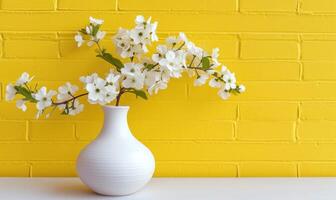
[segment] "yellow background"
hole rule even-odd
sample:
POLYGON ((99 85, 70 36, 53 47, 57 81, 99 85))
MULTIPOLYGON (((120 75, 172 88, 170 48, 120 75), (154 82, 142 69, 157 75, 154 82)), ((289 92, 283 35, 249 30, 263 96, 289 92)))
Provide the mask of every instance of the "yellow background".
POLYGON ((230 177, 249 176, 336 176, 336 14, 336 0, 167 0, 163 1, 153 0, 2 0, 0 14, 0 83, 1 89, 0 114, 0 176, 75 176, 74 161, 82 147, 96 136, 102 125, 102 112, 98 106, 87 105, 84 113, 75 117, 53 116, 49 119, 34 120, 36 110, 31 107, 25 114, 16 109, 14 103, 4 102, 5 85, 26 71, 35 76, 35 80, 53 89, 67 81, 78 83, 78 77, 94 71, 107 72, 109 68, 107 64, 94 57, 94 50, 87 47, 78 49, 73 39, 75 31, 87 24, 89 15, 106 20, 102 28, 109 33, 103 45, 112 50, 111 36, 119 26, 130 28, 136 15, 141 14, 159 21, 159 34, 161 38, 183 31, 197 44, 209 50, 213 47, 221 48, 221 61, 227 65, 248 88, 245 94, 223 101, 216 95, 217 91, 206 87, 195 88, 187 77, 171 82, 168 89, 145 101, 130 96, 121 100, 123 105, 130 104, 129 122, 133 133, 154 152, 157 162, 156 176, 226 176, 230 177))

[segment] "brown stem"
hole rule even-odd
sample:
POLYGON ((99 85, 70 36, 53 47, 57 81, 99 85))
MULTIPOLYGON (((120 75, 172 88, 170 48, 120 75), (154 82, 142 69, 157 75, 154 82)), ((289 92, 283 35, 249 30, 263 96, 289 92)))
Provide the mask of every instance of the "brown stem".
POLYGON ((54 102, 53 105, 56 106, 69 103, 69 102, 73 101, 78 98, 84 96, 88 95, 88 93, 84 93, 77 96, 74 96, 73 98, 66 100, 62 102, 54 102))
POLYGON ((125 88, 121 88, 119 92, 119 93, 116 98, 116 102, 115 106, 119 106, 120 100, 122 95, 126 92, 125 88))

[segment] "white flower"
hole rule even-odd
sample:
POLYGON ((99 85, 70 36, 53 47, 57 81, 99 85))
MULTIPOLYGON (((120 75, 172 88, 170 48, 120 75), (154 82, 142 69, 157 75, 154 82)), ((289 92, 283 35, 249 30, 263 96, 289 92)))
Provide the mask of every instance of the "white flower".
POLYGON ((205 84, 209 77, 209 75, 207 74, 201 74, 194 82, 194 86, 200 86, 205 84))
POLYGON ((179 38, 172 36, 170 36, 166 39, 166 43, 171 46, 173 47, 179 43, 180 42, 179 38))
POLYGON ((119 86, 119 80, 121 76, 118 74, 114 74, 112 71, 107 75, 106 80, 107 84, 116 87, 114 88, 118 88, 119 86))
POLYGON ((150 87, 160 80, 161 78, 161 73, 157 71, 146 71, 145 74, 145 79, 144 81, 146 86, 150 87))
POLYGON ((6 101, 10 101, 14 99, 15 96, 17 91, 12 84, 8 84, 6 87, 6 101))
POLYGON ((142 89, 144 85, 144 75, 140 73, 132 75, 125 76, 127 77, 123 80, 122 84, 124 86, 122 87, 129 88, 134 88, 138 90, 142 89))
POLYGON ((80 102, 76 99, 72 105, 72 106, 69 110, 68 114, 73 116, 78 114, 83 111, 84 107, 84 105, 79 103, 80 102))
POLYGON ((20 109, 25 112, 27 109, 26 104, 25 106, 25 101, 23 100, 18 100, 16 103, 16 107, 20 109))
POLYGON ((36 106, 38 110, 43 111, 45 108, 50 106, 51 104, 52 106, 52 102, 51 98, 58 93, 54 92, 56 91, 51 90, 48 92, 46 87, 42 87, 36 94, 33 94, 33 96, 37 101, 37 102, 36 106))
POLYGON ((86 86, 86 90, 89 92, 88 97, 88 98, 91 102, 98 103, 104 103, 105 101, 105 90, 106 82, 104 79, 97 77, 92 83, 88 83, 86 86))
POLYGON ((228 70, 227 69, 224 75, 223 74, 223 79, 225 82, 225 86, 224 86, 226 90, 235 89, 236 87, 236 79, 234 73, 232 73, 228 70))
POLYGON ((184 43, 188 43, 189 41, 185 34, 186 33, 180 32, 179 35, 179 40, 183 41, 184 43))
POLYGON ((195 56, 200 59, 202 58, 204 53, 203 51, 204 50, 198 47, 193 43, 191 42, 187 42, 186 45, 188 52, 189 53, 195 56))
POLYGON ((95 37, 95 41, 97 41, 101 40, 105 37, 106 33, 105 31, 98 31, 95 37))
POLYGON ((141 69, 142 70, 144 66, 142 64, 130 63, 126 63, 122 69, 121 68, 121 73, 124 75, 128 75, 130 76, 141 73, 141 69))
POLYGON ((159 90, 166 89, 167 87, 167 82, 163 81, 159 81, 157 82, 153 85, 148 88, 148 92, 151 96, 153 93, 157 94, 159 90))
POLYGON ((109 103, 115 99, 119 93, 116 89, 116 87, 109 85, 105 87, 105 102, 108 103, 109 103))
POLYGON ((165 55, 166 56, 159 61, 160 66, 164 67, 164 69, 169 71, 171 77, 177 78, 181 77, 181 73, 183 69, 183 65, 185 57, 177 51, 177 52, 169 50, 165 55))
POLYGON ((32 76, 31 78, 27 72, 24 72, 16 82, 15 86, 16 84, 16 86, 20 86, 25 84, 29 82, 34 78, 32 76))
POLYGON ((76 34, 74 38, 77 43, 77 47, 80 47, 84 42, 82 35, 78 32, 77 35, 76 34))
POLYGON ((93 31, 93 27, 91 26, 86 26, 86 33, 89 35, 91 35, 93 31))
POLYGON ((68 82, 64 85, 59 87, 58 90, 57 99, 63 101, 63 100, 67 100, 73 97, 74 94, 78 91, 78 87, 76 85, 72 85, 72 84, 68 82))
POLYGON ((97 73, 93 73, 92 75, 85 76, 81 76, 80 79, 80 81, 84 83, 85 84, 93 83, 96 78, 98 78, 98 74, 97 73))
POLYGON ((245 86, 241 84, 240 86, 239 84, 238 90, 241 94, 242 93, 246 91, 246 87, 245 86))
POLYGON ((226 66, 223 65, 221 69, 221 73, 223 74, 227 73, 228 70, 226 66))
POLYGON ((168 50, 167 46, 163 45, 159 45, 155 48, 157 49, 157 53, 152 55, 152 60, 157 63, 159 63, 162 58, 163 60, 164 55, 168 52, 168 50))
POLYGON ((131 46, 132 40, 130 37, 130 34, 128 30, 120 28, 117 33, 113 38, 113 41, 117 48, 117 52, 119 53, 122 58, 132 57, 134 55, 134 51, 133 51, 131 46))
POLYGON ((158 37, 156 33, 157 25, 158 27, 158 22, 153 22, 155 23, 149 24, 148 25, 146 28, 147 32, 149 32, 150 38, 151 36, 151 41, 158 41, 158 37))
POLYGON ((229 98, 230 97, 230 93, 228 92, 223 88, 218 91, 218 95, 223 99, 225 100, 229 98))
POLYGON ((149 35, 150 37, 149 32, 148 32, 143 29, 139 29, 135 28, 130 31, 130 36, 133 40, 135 44, 146 44, 150 43, 149 37, 149 35))
POLYGON ((215 88, 219 88, 223 85, 221 81, 217 78, 212 78, 209 82, 209 86, 215 88))
POLYGON ((95 37, 91 37, 91 40, 87 42, 87 46, 91 47, 92 46, 95 44, 95 39, 96 41, 95 37))
POLYGON ((94 26, 103 24, 104 20, 100 19, 97 19, 90 16, 89 19, 91 24, 94 25, 94 26))
POLYGON ((145 18, 143 16, 139 15, 137 16, 136 17, 135 22, 137 26, 143 26, 146 22, 145 23, 145 18))
POLYGON ((213 62, 213 64, 214 66, 212 67, 216 67, 220 65, 220 64, 218 60, 219 54, 219 48, 214 48, 212 52, 211 58, 213 62))

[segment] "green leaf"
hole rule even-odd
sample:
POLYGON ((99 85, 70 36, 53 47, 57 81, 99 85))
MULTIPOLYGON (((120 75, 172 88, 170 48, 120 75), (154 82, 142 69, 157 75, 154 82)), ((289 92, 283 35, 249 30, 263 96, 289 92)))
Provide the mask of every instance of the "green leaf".
POLYGON ((123 63, 118 59, 113 57, 110 53, 101 52, 103 53, 101 55, 97 55, 97 57, 99 57, 103 59, 113 65, 119 70, 124 67, 123 63))
POLYGON ((202 63, 202 68, 207 69, 210 67, 210 62, 209 57, 203 57, 201 61, 202 63))
POLYGON ((83 28, 78 31, 82 33, 85 35, 87 35, 86 31, 87 30, 83 28))
POLYGON ((135 89, 127 91, 136 95, 136 97, 140 97, 146 100, 148 99, 146 93, 145 92, 141 90, 136 90, 135 89))
POLYGON ((26 98, 23 99, 28 100, 30 100, 28 101, 35 102, 36 104, 37 100, 32 96, 31 90, 30 92, 27 88, 20 86, 14 86, 14 87, 17 91, 17 93, 22 95, 26 98))
POLYGON ((92 35, 95 36, 96 36, 96 35, 99 30, 100 26, 98 25, 94 26, 91 27, 93 27, 92 30, 92 35))

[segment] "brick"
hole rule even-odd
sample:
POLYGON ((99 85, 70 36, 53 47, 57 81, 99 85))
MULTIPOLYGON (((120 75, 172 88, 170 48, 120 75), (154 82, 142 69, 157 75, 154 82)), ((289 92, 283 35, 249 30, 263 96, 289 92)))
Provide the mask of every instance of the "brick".
POLYGON ((29 125, 29 138, 32 140, 73 140, 75 139, 74 135, 75 133, 74 124, 70 122, 47 121, 46 121, 31 121, 29 125))
POLYGON ((335 52, 336 50, 336 41, 303 41, 302 46, 302 59, 309 60, 335 60, 335 56, 333 52, 335 52))
POLYGON ((67 59, 63 60, 57 59, 40 59, 36 60, 28 59, 0 59, 0 81, 14 82, 23 72, 29 70, 29 74, 34 76, 34 81, 56 81, 64 83, 68 81, 78 81, 79 77, 85 75, 90 74, 94 72, 105 74, 111 67, 110 65, 99 59, 94 58, 90 60, 71 60, 67 59), (67 73, 63 73, 66 69, 67 73))
POLYGON ((324 61, 315 61, 311 62, 304 62, 303 66, 304 68, 303 73, 304 71, 304 80, 336 80, 336 62, 324 61))
POLYGON ((256 0, 252 1, 248 0, 241 0, 240 3, 240 10, 243 11, 252 11, 263 12, 268 11, 287 12, 296 12, 297 6, 297 1, 295 0, 286 0, 278 1, 260 0, 256 0))
POLYGON ((210 34, 189 34, 188 32, 187 37, 197 45, 204 49, 211 54, 213 48, 219 48, 220 50, 220 58, 223 59, 227 59, 238 58, 239 50, 239 41, 237 36, 235 35, 218 34, 214 34, 208 35, 210 34))
POLYGON ((244 59, 293 59, 297 59, 298 57, 299 52, 298 43, 294 41, 277 41, 249 40, 243 40, 241 46, 241 57, 244 59), (271 49, 277 49, 273 51, 271 49))
MULTIPOLYGON (((182 101, 187 99, 187 80, 183 78, 179 78, 181 79, 174 79, 170 80, 169 84, 169 88, 168 88, 165 90, 160 90, 157 94, 150 97, 151 99, 151 101, 173 101, 180 100, 182 101)), ((134 95, 132 94, 127 94, 122 101, 122 103, 126 103, 122 105, 128 105, 130 104, 127 104, 127 96, 134 100, 134 95)), ((139 101, 140 99, 136 100, 139 101)))
POLYGON ((88 142, 33 142, 24 142, 26 143, 21 142, 1 143, 0 148, 0 161, 25 161, 29 160, 48 161, 75 161, 80 151, 88 142))
POLYGON ((255 163, 251 162, 252 163, 240 163, 239 166, 239 176, 242 177, 296 177, 297 175, 297 169, 296 165, 292 163, 278 162, 272 163, 274 162, 259 162, 255 163))
POLYGON ((267 120, 291 120, 293 121, 297 119, 298 113, 298 105, 294 103, 278 102, 264 102, 258 103, 252 102, 254 103, 245 103, 239 104, 239 111, 240 119, 245 120, 262 120, 260 121, 267 120))
MULTIPOLYGON (((85 98, 84 96, 81 100, 79 101, 83 103, 85 108, 83 112, 79 115, 73 116, 61 115, 60 110, 55 110, 53 114, 48 118, 46 119, 44 115, 39 119, 42 119, 46 121, 55 121, 53 120, 62 121, 76 120, 79 121, 89 121, 87 120, 96 121, 102 121, 103 117, 103 113, 101 108, 98 106, 90 105, 85 98)), ((21 112, 23 111, 16 110, 16 107, 15 102, 8 102, 2 101, 4 102, 0 102, 0 119, 11 120, 35 120, 36 118, 36 105, 31 103, 27 103, 27 111, 25 112, 21 112)))
POLYGON ((294 122, 266 122, 246 121, 240 121, 237 125, 237 139, 240 140, 293 140, 295 131, 294 122))
POLYGON ((4 33, 3 36, 2 36, 4 40, 56 40, 57 38, 57 33, 45 32, 47 33, 41 32, 8 32, 4 33))
POLYGON ((194 10, 205 11, 235 11, 237 6, 236 4, 236 0, 224 0, 220 1, 212 0, 204 0, 198 1, 196 4, 194 1, 190 0, 178 1, 179 0, 165 1, 161 1, 161 2, 154 0, 145 0, 140 2, 135 0, 121 0, 118 2, 118 6, 120 10, 135 10, 140 11, 149 10, 153 11, 162 10, 189 10, 196 11, 194 10))
POLYGON ((336 40, 336 34, 332 33, 304 33, 300 35, 301 40, 306 41, 321 41, 336 40))
POLYGON ((58 42, 56 41, 52 41, 30 40, 25 40, 21 39, 23 40, 5 40, 4 43, 5 52, 4 53, 4 57, 11 58, 58 58, 59 51, 58 50, 58 42))
POLYGON ((334 102, 303 102, 301 106, 301 118, 304 120, 335 120, 336 118, 336 103, 334 102))
MULTIPOLYGON (((165 13, 149 12, 145 16, 152 16, 154 20, 160 22, 158 30, 162 32, 177 32, 182 30, 186 32, 203 32, 206 25, 206 32, 284 32, 326 33, 331 33, 336 32, 336 27, 329 25, 335 23, 336 16, 332 15, 252 15, 246 15, 242 14, 230 15, 223 13, 209 15, 208 13, 181 13, 169 12, 165 13), (222 23, 218 23, 219 18, 222 23), (170 24, 174 20, 174 25, 170 24)), ((86 25, 88 17, 92 15, 96 17, 105 19, 104 30, 113 31, 120 27, 132 27, 136 13, 122 12, 123 13, 109 12, 94 12, 90 11, 74 12, 68 12, 39 12, 32 14, 28 12, 17 12, 19 13, 4 12, 0 13, 1 22, 0 23, 0 31, 55 31, 59 32, 68 31, 74 31, 86 25)))
MULTIPOLYGON (((271 143, 260 145, 260 143, 219 142, 214 141, 206 142, 181 141, 177 142, 168 141, 164 142, 160 141, 145 141, 144 143, 154 154, 157 161, 220 161, 244 161, 248 160, 261 161, 278 161, 282 160, 291 161, 302 161, 309 160, 322 161, 327 160, 332 161, 336 161, 335 149, 335 145, 331 143, 321 143, 317 145, 314 143, 271 143), (227 152, 235 152, 234 154, 227 152)), ((80 151, 88 142, 36 142, 24 143, 20 143, 1 143, 0 148, 0 160, 5 161, 23 161, 28 160, 51 161, 74 161, 77 157, 80 151)))
POLYGON ((214 162, 158 162, 156 165, 156 170, 154 176, 157 177, 237 177, 237 169, 236 165, 228 163, 214 162))
MULTIPOLYGON (((9 121, 1 120, 0 123, 1 130, 0 135, 0 140, 25 140, 26 138, 26 122, 24 121, 9 121)), ((17 108, 12 108, 15 109, 17 108)))
POLYGON ((149 147, 154 154, 157 161, 220 161, 258 161, 302 161, 309 160, 322 161, 327 160, 332 161, 336 160, 335 150, 336 146, 332 143, 320 143, 317 146, 314 142, 300 143, 284 142, 282 143, 276 142, 271 143, 249 142, 227 142, 213 141, 205 142, 183 141, 174 142, 170 141, 163 142, 155 141, 144 141, 144 144, 149 147), (235 152, 233 153, 227 153, 229 152, 235 152))
POLYGON ((29 177, 29 173, 30 167, 26 162, 0 162, 0 177, 29 177))
POLYGON ((239 81, 274 81, 281 80, 291 81, 300 79, 300 63, 296 62, 278 61, 252 61, 240 61, 239 62, 233 61, 234 62, 228 61, 223 63, 231 70, 234 71, 239 81))
MULTIPOLYGON (((249 82, 243 82, 246 87, 246 92, 237 96, 232 96, 228 102, 232 101, 243 100, 270 100, 274 101, 281 100, 321 100, 336 100, 336 95, 329 91, 333 91, 336 86, 336 83, 330 82, 267 82, 267 84, 264 82, 249 82)), ((210 88, 206 87, 189 87, 189 98, 192 100, 197 100, 218 101, 223 102, 217 94, 217 89, 210 88)))
POLYGON ((232 103, 215 102, 199 101, 153 101, 152 100, 144 102, 133 102, 128 116, 130 121, 135 121, 139 119, 145 112, 146 116, 146 120, 158 120, 157 112, 159 109, 162 114, 159 119, 166 120, 171 120, 173 115, 175 120, 186 120, 190 119, 199 120, 210 120, 208 119, 217 120, 232 120, 237 118, 237 105, 232 103))
POLYGON ((99 134, 103 126, 102 120, 101 122, 77 122, 76 125, 76 137, 80 140, 91 140, 97 137, 99 134))
POLYGON ((96 55, 95 51, 95 47, 89 47, 86 45, 81 46, 83 47, 78 48, 75 43, 74 40, 61 40, 60 43, 60 54, 62 58, 81 59, 88 59, 92 60, 96 55))
POLYGON ((32 165, 32 177, 73 177, 77 176, 74 162, 33 162, 32 165))
MULTIPOLYGON (((301 37, 308 35, 312 35, 316 36, 318 34, 307 34, 299 35, 295 33, 280 33, 264 32, 252 33, 248 32, 248 33, 243 32, 240 34, 240 38, 243 40, 271 40, 290 41, 299 41, 301 37)), ((320 35, 319 33, 318 35, 320 35)))
POLYGON ((116 10, 116 0, 97 0, 93 1, 89 0, 58 0, 58 10, 116 10))
POLYGON ((336 12, 336 2, 332 0, 324 0, 320 1, 310 0, 303 0, 301 3, 301 10, 304 12, 314 12, 323 13, 336 12))
POLYGON ((299 123, 298 134, 298 136, 300 140, 328 140, 328 141, 336 139, 336 122, 332 121, 303 121, 299 123))
POLYGON ((54 10, 55 4, 55 0, 32 0, 28 1, 22 0, 2 0, 1 7, 4 10, 54 10))
POLYGON ((4 84, 0 82, 0 100, 6 99, 5 98, 5 93, 6 87, 5 89, 6 85, 5 87, 4 84))
POLYGON ((305 163, 301 163, 299 168, 300 170, 300 176, 305 177, 327 177, 336 176, 336 163, 332 162, 303 162, 305 163))
POLYGON ((1 44, 0 49, 0 56, 2 59, 3 55, 3 50, 4 52, 3 47, 4 45, 3 44, 4 42, 2 37, 0 37, 0 46, 1 44))
POLYGON ((232 122, 220 121, 213 121, 209 122, 199 121, 176 121, 170 120, 163 123, 160 121, 130 121, 130 126, 132 131, 135 136, 143 140, 184 140, 188 139, 197 140, 211 139, 232 140, 233 136, 234 128, 232 122), (190 126, 186 126, 185 123, 190 124, 190 126))

